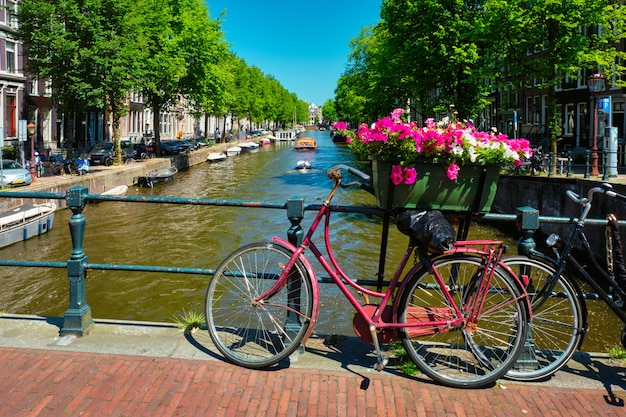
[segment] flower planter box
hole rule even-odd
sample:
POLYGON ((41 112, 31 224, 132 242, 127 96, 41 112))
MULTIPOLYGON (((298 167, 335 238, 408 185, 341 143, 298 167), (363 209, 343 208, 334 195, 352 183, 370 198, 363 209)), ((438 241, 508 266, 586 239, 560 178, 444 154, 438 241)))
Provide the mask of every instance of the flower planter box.
MULTIPOLYGON (((497 189, 497 185, 500 169, 500 165, 463 165, 456 180, 450 180, 446 175, 447 163, 425 162, 414 164, 417 174, 416 184, 408 185, 403 184, 395 186, 393 194, 392 208, 405 208, 430 209, 471 212, 477 213, 490 211, 497 189), (484 175, 481 188, 481 175, 484 175)), ((391 167, 397 163, 373 159, 372 163, 373 183, 377 204, 381 208, 387 208, 389 193, 394 186, 390 178, 391 167)))

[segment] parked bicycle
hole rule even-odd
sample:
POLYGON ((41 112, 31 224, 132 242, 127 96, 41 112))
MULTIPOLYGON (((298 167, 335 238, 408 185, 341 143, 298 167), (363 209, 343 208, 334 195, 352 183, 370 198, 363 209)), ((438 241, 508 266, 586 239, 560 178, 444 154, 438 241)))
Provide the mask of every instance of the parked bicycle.
MULTIPOLYGON (((613 257, 621 257, 621 247, 614 248, 613 234, 607 232, 607 266, 603 268, 597 260, 584 231, 585 222, 591 208, 594 194, 600 194, 626 201, 626 196, 616 193, 609 184, 589 189, 587 197, 581 197, 569 189, 565 194, 573 201, 581 206, 580 218, 570 220, 576 226, 566 243, 557 234, 548 236, 547 243, 552 249, 554 257, 549 257, 536 250, 529 250, 528 257, 522 256, 504 258, 505 262, 517 273, 527 277, 529 284, 527 291, 532 302, 533 320, 530 326, 529 348, 522 355, 522 360, 508 372, 507 377, 520 380, 537 380, 549 377, 563 367, 582 345, 588 329, 587 311, 584 296, 575 278, 582 277, 619 318, 626 324, 626 269, 623 265, 616 265, 622 270, 622 276, 616 276, 613 257), (581 245, 591 263, 591 267, 581 265, 580 257, 571 254, 577 240, 581 245)), ((621 343, 626 349, 626 326, 621 332, 621 343)))
POLYGON ((207 288, 205 309, 209 335, 220 353, 231 362, 248 368, 259 369, 270 367, 286 359, 305 342, 312 332, 320 309, 320 293, 317 276, 305 252, 309 250, 355 309, 354 327, 358 337, 374 345, 377 357, 376 370, 382 370, 387 362, 380 345, 401 340, 408 355, 422 372, 435 381, 451 387, 474 388, 486 386, 503 376, 516 361, 523 348, 531 312, 523 284, 500 259, 504 249, 501 241, 476 241, 456 242, 453 248, 441 255, 433 256, 412 236, 403 258, 385 292, 378 292, 360 285, 343 271, 333 253, 330 236, 331 200, 340 187, 365 186, 358 182, 342 184, 342 171, 346 171, 366 181, 370 177, 353 168, 338 164, 327 172, 334 185, 305 234, 301 245, 297 247, 278 237, 266 242, 253 243, 235 250, 218 266, 207 288), (322 222, 326 256, 314 243, 313 236, 322 222), (362 303, 351 290, 365 295, 362 303), (378 303, 368 303, 370 297, 380 299, 378 303))

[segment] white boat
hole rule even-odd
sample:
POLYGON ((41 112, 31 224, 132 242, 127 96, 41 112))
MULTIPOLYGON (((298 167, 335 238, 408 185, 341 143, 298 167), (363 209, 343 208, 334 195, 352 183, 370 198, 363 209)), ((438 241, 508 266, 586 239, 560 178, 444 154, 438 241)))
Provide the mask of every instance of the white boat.
POLYGON ((309 169, 311 168, 311 163, 307 160, 299 160, 296 164, 296 169, 300 170, 309 169))
POLYGON ((53 203, 36 205, 24 204, 6 212, 0 214, 0 247, 4 247, 17 242, 45 233, 52 227, 54 219, 54 212, 57 206, 53 203))
POLYGON ((222 152, 210 152, 207 157, 207 162, 218 162, 223 160, 227 158, 227 157, 226 153, 222 152))
POLYGON ((227 156, 233 156, 241 154, 242 148, 238 146, 232 146, 234 147, 229 147, 226 151, 227 156))
POLYGON ((237 145, 241 148, 241 152, 246 152, 255 150, 259 148, 259 145, 255 142, 251 141, 247 141, 245 142, 241 142, 237 145))
POLYGON ((128 190, 128 186, 126 185, 121 185, 116 187, 115 187, 101 193, 103 195, 122 195, 126 194, 128 190))

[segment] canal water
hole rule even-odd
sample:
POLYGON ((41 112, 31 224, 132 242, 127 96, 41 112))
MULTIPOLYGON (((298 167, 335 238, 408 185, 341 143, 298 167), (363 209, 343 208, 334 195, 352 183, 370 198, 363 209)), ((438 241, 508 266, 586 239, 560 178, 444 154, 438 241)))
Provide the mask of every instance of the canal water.
MULTIPOLYGON (((285 238, 290 224, 283 209, 103 202, 88 205, 84 212, 87 220, 84 247, 89 263, 110 263, 215 269, 226 255, 246 243, 270 239, 274 234, 285 238)), ((178 173, 174 181, 149 188, 130 187, 128 194, 261 201, 282 203, 295 196, 305 198, 305 204, 314 204, 327 197, 332 185, 326 174, 327 169, 340 163, 367 169, 354 160, 346 145, 332 142, 329 132, 307 132, 318 141, 317 151, 296 151, 291 142, 274 144, 216 163, 206 163, 178 173), (295 170, 296 161, 306 158, 312 165, 312 170, 295 170)), ((125 320, 170 321, 188 311, 203 312, 205 290, 210 277, 197 275, 135 272, 90 271, 87 276, 87 299, 94 317, 125 320)), ((67 273, 65 269, 1 267, 0 311, 7 313, 64 316, 69 300, 67 273)), ((335 254, 346 273, 357 279, 376 280, 383 222, 380 217, 346 213, 334 213, 331 237, 335 254)), ((71 251, 71 242, 67 224, 71 211, 57 211, 54 227, 45 235, 0 249, 0 258, 48 261, 66 261, 71 251)), ((352 335, 352 308, 334 286, 323 284, 320 319, 315 331, 322 334, 334 333, 352 335)), ((584 350, 603 350, 619 342, 620 323, 602 303, 590 301, 591 328, 584 350)), ((389 238, 385 276, 391 278, 408 240, 392 226, 389 238)), ((375 198, 359 188, 340 189, 333 200, 333 204, 358 206, 375 204, 375 198)), ((505 236, 498 229, 472 224, 469 238, 494 238, 506 240, 514 250, 516 236, 505 236)), ((315 214, 308 210, 302 223, 305 230, 315 214)), ((318 275, 326 276, 325 272, 314 262, 318 275)))

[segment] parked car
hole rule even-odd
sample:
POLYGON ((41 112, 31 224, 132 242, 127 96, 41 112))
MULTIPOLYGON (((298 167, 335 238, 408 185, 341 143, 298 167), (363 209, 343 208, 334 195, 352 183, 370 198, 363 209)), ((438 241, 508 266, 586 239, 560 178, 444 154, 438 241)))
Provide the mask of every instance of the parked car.
POLYGON ((103 165, 110 166, 113 162, 115 154, 114 143, 112 142, 101 142, 92 149, 87 156, 87 160, 89 161, 90 165, 103 165))
POLYGON ((161 141, 161 145, 162 153, 165 155, 176 155, 181 154, 182 150, 181 146, 174 141, 161 141))
MULTIPOLYGON (((104 165, 108 166, 112 164, 116 156, 114 142, 103 142, 96 145, 87 156, 87 159, 91 165, 104 165)), ((137 159, 139 158, 135 156, 136 150, 132 141, 128 140, 119 141, 123 160, 130 158, 137 159)))
POLYGON ((0 174, 0 186, 26 186, 32 184, 32 177, 29 170, 23 167, 19 162, 12 160, 2 160, 2 171, 0 174))

